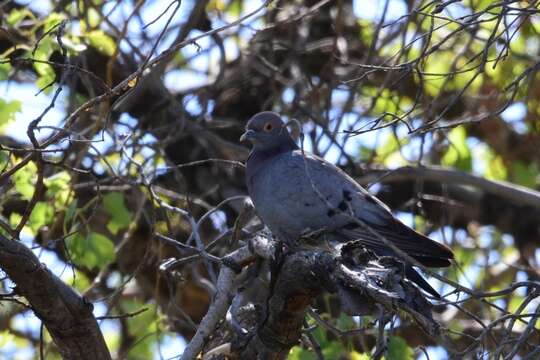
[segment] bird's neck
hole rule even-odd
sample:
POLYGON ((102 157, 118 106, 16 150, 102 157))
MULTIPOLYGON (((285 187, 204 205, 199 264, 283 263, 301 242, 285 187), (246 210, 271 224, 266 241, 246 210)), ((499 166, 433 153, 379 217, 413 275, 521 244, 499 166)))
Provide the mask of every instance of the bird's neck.
POLYGON ((270 161, 283 153, 293 151, 299 148, 291 137, 289 141, 285 142, 278 146, 267 149, 253 149, 246 163, 246 178, 249 191, 252 186, 253 179, 258 172, 270 161))

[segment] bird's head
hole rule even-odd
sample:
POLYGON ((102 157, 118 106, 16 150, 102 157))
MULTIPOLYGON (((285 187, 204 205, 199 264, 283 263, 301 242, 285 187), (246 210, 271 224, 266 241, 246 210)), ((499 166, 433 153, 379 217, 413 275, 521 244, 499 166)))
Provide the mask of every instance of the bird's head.
POLYGON ((277 149, 294 144, 294 142, 289 133, 284 122, 278 114, 268 111, 255 114, 248 122, 246 126, 246 130, 239 140, 242 141, 248 141, 252 143, 254 150, 268 150, 277 149))

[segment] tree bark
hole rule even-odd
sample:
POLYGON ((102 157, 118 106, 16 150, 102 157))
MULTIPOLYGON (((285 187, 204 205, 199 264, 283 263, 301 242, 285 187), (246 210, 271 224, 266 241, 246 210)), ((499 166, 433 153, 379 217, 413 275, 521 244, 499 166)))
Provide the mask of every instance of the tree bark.
POLYGON ((69 360, 74 359, 81 360, 112 359, 96 320, 92 313, 93 305, 67 285, 42 264, 32 251, 19 241, 8 239, 0 234, 0 267, 16 285, 15 293, 26 298, 35 314, 43 323, 49 332, 63 359, 69 360))

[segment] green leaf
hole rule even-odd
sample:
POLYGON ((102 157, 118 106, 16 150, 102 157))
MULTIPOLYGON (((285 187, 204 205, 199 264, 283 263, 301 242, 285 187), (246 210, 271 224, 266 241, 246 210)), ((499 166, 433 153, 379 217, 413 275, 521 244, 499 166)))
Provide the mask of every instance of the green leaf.
POLYGON ((0 81, 2 80, 6 80, 9 76, 9 74, 12 68, 10 63, 6 62, 4 63, 0 63, 0 81))
POLYGON ((470 172, 472 169, 472 156, 467 143, 467 135, 464 127, 456 127, 448 134, 449 146, 447 152, 443 156, 441 160, 442 165, 451 166, 463 171, 470 172))
POLYGON ((36 85, 39 89, 43 89, 44 93, 49 95, 53 88, 51 86, 55 81, 55 75, 54 73, 50 73, 39 77, 37 81, 36 80, 36 85))
POLYGON ((507 177, 507 170, 504 162, 501 157, 497 155, 498 156, 494 156, 489 160, 487 168, 485 173, 485 177, 492 180, 505 180, 507 177))
POLYGON ((326 347, 322 348, 322 352, 325 358, 328 359, 337 359, 341 358, 342 354, 347 353, 347 352, 344 347, 344 346, 345 345, 340 342, 336 341, 332 341, 328 343, 324 346, 326 347))
POLYGON ((7 169, 7 168, 11 163, 9 154, 5 151, 0 151, 0 169, 7 169))
POLYGON ((18 213, 14 212, 10 214, 9 223, 12 228, 14 228, 19 224, 22 219, 22 215, 18 213))
POLYGON ((66 15, 54 12, 53 12, 46 17, 43 23, 43 32, 46 33, 48 32, 55 27, 57 27, 62 21, 66 19, 66 15))
POLYGON ((95 232, 93 232, 85 236, 79 233, 70 236, 66 238, 66 245, 70 252, 73 261, 78 264, 90 268, 101 267, 113 261, 115 257, 114 250, 114 244, 105 236, 95 232))
POLYGON ((123 194, 119 192, 110 192, 104 196, 103 202, 106 211, 111 217, 111 219, 107 225, 107 227, 111 233, 116 234, 121 229, 126 228, 131 224, 132 215, 130 211, 126 208, 123 194))
POLYGON ((44 178, 44 183, 47 188, 47 192, 46 195, 50 198, 55 200, 55 205, 58 209, 64 207, 68 200, 71 192, 70 189, 70 184, 71 178, 68 172, 64 171, 61 171, 45 179, 44 178))
POLYGON ((10 344, 12 344, 15 339, 15 336, 11 334, 10 334, 8 330, 2 330, 4 331, 0 332, 0 348, 1 348, 10 344))
MULTIPOLYGON (((52 66, 46 63, 38 62, 34 62, 34 67, 36 71, 39 76, 37 82, 36 80, 36 85, 39 89, 43 89, 47 87, 55 81, 56 75, 52 66)), ((48 61, 54 50, 56 45, 50 37, 45 37, 40 41, 38 46, 33 57, 37 60, 48 61)), ((49 92, 53 89, 47 88, 46 92, 49 92)))
POLYGON ((510 299, 509 303, 508 301, 507 311, 508 311, 511 313, 515 313, 524 301, 524 297, 520 295, 514 294, 510 299))
POLYGON ((316 358, 314 353, 299 346, 294 346, 290 351, 287 357, 288 360, 315 360, 316 358))
POLYGON ((68 225, 74 218, 77 212, 77 208, 78 200, 74 199, 69 205, 65 213, 64 220, 64 229, 67 229, 68 225))
POLYGON ((512 180, 517 183, 521 185, 533 188, 537 185, 538 180, 537 179, 539 173, 537 167, 533 164, 528 166, 524 163, 520 161, 512 162, 512 167, 511 171, 512 175, 512 180))
POLYGON ((28 8, 24 7, 23 8, 17 9, 12 10, 7 18, 7 23, 12 26, 16 25, 25 18, 28 17, 33 19, 34 17, 32 13, 28 8))
POLYGON ((371 360, 371 356, 369 354, 365 353, 359 353, 355 351, 353 351, 349 354, 351 359, 352 360, 371 360))
POLYGON ((356 323, 353 321, 352 317, 347 315, 343 313, 341 313, 338 319, 336 324, 339 329, 344 330, 348 330, 356 327, 356 323))
POLYGON ((153 346, 157 338, 155 335, 156 331, 158 331, 158 317, 156 316, 157 310, 155 304, 146 303, 139 301, 124 301, 123 304, 125 311, 132 313, 147 307, 147 310, 136 316, 130 317, 127 320, 128 326, 131 332, 130 335, 135 338, 135 345, 130 348, 128 359, 149 359, 153 358, 153 346), (147 336, 152 333, 155 336, 147 336))
POLYGON ((81 292, 86 291, 92 284, 89 278, 83 273, 75 269, 74 272, 70 271, 62 273, 62 280, 66 283, 75 288, 81 292))
POLYGON ((91 29, 92 28, 97 28, 100 24, 102 20, 102 19, 98 11, 93 7, 88 7, 86 13, 86 18, 91 29))
POLYGON ((465 270, 468 266, 473 264, 475 259, 477 259, 477 254, 475 250, 470 248, 460 247, 457 248, 453 250, 456 255, 456 259, 459 259, 459 265, 465 270))
POLYGON ((91 46, 98 50, 100 52, 108 56, 112 56, 116 49, 116 44, 114 40, 102 30, 92 30, 84 35, 88 40, 91 46))
POLYGON ((386 165, 395 165, 394 160, 398 163, 405 162, 400 153, 400 148, 404 145, 408 143, 409 139, 398 139, 393 133, 389 133, 387 137, 386 141, 381 145, 377 147, 376 152, 376 161, 382 163, 386 165))
POLYGON ((229 6, 229 14, 236 18, 240 17, 243 9, 243 1, 238 0, 234 0, 229 6))
POLYGON ((427 60, 424 70, 425 91, 432 96, 436 96, 441 90, 447 79, 446 75, 449 71, 455 54, 449 51, 444 52, 440 51, 439 52, 432 54, 427 60))
MULTIPOLYGON (((54 49, 54 44, 51 38, 45 36, 39 43, 35 51, 33 58, 37 60, 44 61, 48 61, 54 49)), ((51 73, 54 74, 54 70, 52 68, 49 64, 38 62, 34 62, 34 67, 37 73, 42 76, 47 75, 51 73)))
POLYGON ((28 225, 34 234, 43 226, 51 223, 54 217, 54 209, 48 203, 42 202, 37 202, 29 218, 28 225))
POLYGON ((386 356, 386 360, 407 360, 414 359, 414 353, 413 349, 409 347, 405 340, 401 338, 396 336, 391 336, 388 343, 388 348, 386 356))
POLYGON ((21 102, 17 100, 7 101, 0 98, 0 131, 7 125, 11 122, 15 120, 15 114, 21 112, 21 102))
POLYGON ((14 174, 12 178, 15 185, 16 190, 21 196, 25 200, 29 200, 32 198, 34 191, 37 168, 34 162, 30 162, 14 174))

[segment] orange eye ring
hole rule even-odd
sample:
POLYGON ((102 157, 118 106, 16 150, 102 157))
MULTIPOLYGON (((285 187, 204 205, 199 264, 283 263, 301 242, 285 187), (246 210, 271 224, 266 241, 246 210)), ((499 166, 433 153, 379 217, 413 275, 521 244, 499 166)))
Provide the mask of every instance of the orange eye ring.
POLYGON ((272 123, 269 122, 264 125, 263 129, 265 132, 269 132, 273 130, 273 126, 272 123))

